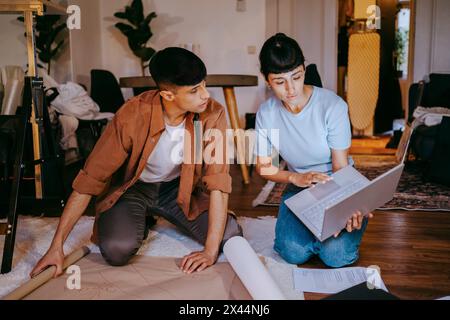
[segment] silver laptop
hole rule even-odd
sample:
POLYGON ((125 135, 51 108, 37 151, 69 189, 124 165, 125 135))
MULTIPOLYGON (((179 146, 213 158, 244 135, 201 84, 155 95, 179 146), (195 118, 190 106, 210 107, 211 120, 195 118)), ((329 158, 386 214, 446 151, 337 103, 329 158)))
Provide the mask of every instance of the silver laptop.
POLYGON ((320 241, 324 241, 345 227, 348 220, 355 211, 361 211, 363 215, 367 215, 372 211, 383 205, 392 199, 404 167, 403 162, 395 167, 373 180, 369 180, 350 165, 332 174, 333 179, 323 184, 318 184, 313 187, 304 190, 288 199, 285 203, 292 211, 304 224, 320 241))
POLYGON ((393 199, 394 192, 397 188, 404 167, 404 163, 407 158, 409 146, 412 135, 415 126, 407 124, 396 152, 396 158, 398 165, 375 179, 371 181, 361 174, 353 166, 347 166, 331 175, 334 179, 324 184, 318 184, 311 188, 306 189, 285 201, 286 204, 320 241, 324 241, 345 227, 346 223, 355 211, 360 210, 364 216, 393 199))

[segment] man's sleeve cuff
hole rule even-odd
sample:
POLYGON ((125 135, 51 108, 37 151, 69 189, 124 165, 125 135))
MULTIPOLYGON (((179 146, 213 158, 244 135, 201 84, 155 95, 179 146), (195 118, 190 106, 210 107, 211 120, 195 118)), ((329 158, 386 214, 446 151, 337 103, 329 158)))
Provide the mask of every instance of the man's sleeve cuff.
POLYGON ((203 184, 205 185, 208 191, 218 190, 223 192, 226 193, 230 194, 232 190, 232 180, 231 176, 227 173, 220 173, 211 175, 207 176, 204 176, 202 179, 203 184))
POLYGON ((106 186, 106 182, 100 181, 87 174, 84 170, 80 170, 80 171, 75 179, 72 184, 72 188, 79 193, 83 194, 87 194, 91 195, 96 196, 102 193, 106 186))

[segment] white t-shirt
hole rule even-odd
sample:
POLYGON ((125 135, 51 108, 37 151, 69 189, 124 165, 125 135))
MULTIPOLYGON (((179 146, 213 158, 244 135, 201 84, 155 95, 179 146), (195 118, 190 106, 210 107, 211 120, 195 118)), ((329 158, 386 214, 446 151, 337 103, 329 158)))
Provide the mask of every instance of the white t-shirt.
POLYGON ((185 120, 178 126, 171 126, 166 123, 165 126, 165 130, 162 134, 157 144, 148 159, 145 167, 139 179, 140 180, 147 183, 166 182, 170 181, 180 176, 184 152, 185 120))

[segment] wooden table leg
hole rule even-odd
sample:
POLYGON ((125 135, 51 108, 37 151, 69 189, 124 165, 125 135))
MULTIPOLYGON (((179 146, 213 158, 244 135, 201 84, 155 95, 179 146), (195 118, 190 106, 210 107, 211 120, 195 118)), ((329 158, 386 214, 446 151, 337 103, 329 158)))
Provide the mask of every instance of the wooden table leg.
POLYGON ((245 138, 244 131, 238 129, 241 129, 239 123, 239 117, 235 95, 233 87, 223 87, 224 94, 232 128, 236 131, 236 140, 237 158, 241 168, 243 180, 245 184, 249 184, 250 182, 248 170, 245 159, 245 138))

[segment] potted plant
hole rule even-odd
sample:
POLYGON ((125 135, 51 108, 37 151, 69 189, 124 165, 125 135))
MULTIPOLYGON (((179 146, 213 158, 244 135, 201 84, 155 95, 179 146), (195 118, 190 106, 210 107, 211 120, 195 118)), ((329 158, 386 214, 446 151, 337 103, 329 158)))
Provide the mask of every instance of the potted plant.
POLYGON ((148 40, 149 41, 153 34, 150 27, 150 24, 153 19, 157 17, 155 12, 150 13, 144 17, 142 0, 133 0, 130 6, 126 6, 124 12, 117 12, 113 15, 117 18, 125 20, 129 22, 129 24, 120 22, 115 24, 115 27, 121 31, 128 39, 128 44, 134 55, 140 59, 141 65, 142 76, 144 76, 146 67, 148 67, 148 62, 156 51, 147 45, 148 40))
MULTIPOLYGON (((64 44, 64 39, 56 40, 62 31, 66 29, 67 25, 61 19, 61 15, 44 15, 42 16, 36 16, 35 39, 35 43, 37 56, 41 62, 47 64, 47 72, 50 76, 51 66, 51 61, 57 59, 57 56, 64 44)), ((16 18, 20 21, 24 22, 24 16, 16 18)), ((39 67, 44 68, 42 65, 38 64, 39 67)))
POLYGON ((398 77, 401 78, 403 75, 402 67, 403 65, 406 61, 406 47, 408 44, 408 30, 399 29, 396 31, 395 38, 395 44, 394 59, 398 77))

